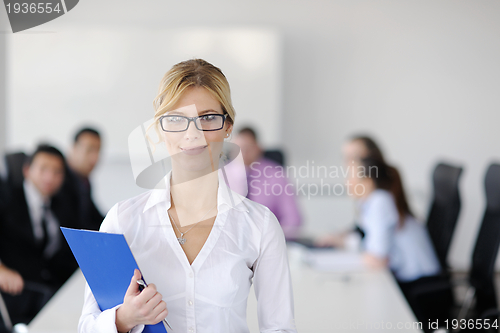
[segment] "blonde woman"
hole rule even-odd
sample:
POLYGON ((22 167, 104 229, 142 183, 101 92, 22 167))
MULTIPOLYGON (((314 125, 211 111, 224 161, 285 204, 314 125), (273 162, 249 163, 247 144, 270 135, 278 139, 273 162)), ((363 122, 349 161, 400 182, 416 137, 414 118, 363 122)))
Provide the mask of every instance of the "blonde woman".
POLYGON ((172 158, 172 170, 165 178, 165 189, 156 189, 116 204, 107 215, 99 231, 123 233, 149 286, 139 293, 137 282, 141 274, 136 270, 122 304, 101 312, 88 286, 86 288, 84 308, 79 323, 79 332, 141 332, 145 324, 155 324, 166 318, 172 327, 171 332, 207 332, 228 333, 249 332, 246 319, 246 307, 249 290, 253 280, 258 306, 260 332, 295 332, 292 290, 283 232, 276 218, 268 208, 244 198, 229 189, 218 171, 222 145, 233 129, 235 114, 231 101, 229 84, 221 70, 200 58, 176 64, 161 80, 158 95, 155 100, 155 125, 172 158))

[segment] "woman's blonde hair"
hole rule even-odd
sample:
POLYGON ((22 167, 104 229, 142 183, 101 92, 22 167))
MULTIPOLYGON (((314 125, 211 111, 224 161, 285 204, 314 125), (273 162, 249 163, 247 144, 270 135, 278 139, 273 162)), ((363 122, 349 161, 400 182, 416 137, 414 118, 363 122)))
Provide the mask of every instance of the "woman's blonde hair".
POLYGON ((230 124, 234 124, 235 116, 235 111, 232 105, 230 93, 230 86, 225 76, 219 68, 202 59, 193 59, 178 63, 171 68, 163 77, 160 83, 158 94, 153 102, 155 112, 154 123, 158 124, 159 118, 176 103, 187 88, 192 87, 203 87, 209 91, 215 99, 220 102, 223 112, 228 114, 226 119, 230 124))

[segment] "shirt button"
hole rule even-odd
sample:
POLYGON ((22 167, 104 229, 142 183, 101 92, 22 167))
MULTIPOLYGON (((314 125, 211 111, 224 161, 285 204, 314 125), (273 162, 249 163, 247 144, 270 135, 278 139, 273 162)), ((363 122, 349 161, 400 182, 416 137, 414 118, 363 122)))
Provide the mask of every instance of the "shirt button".
POLYGON ((192 327, 190 327, 189 330, 190 333, 193 333, 194 332, 194 328, 192 327))
POLYGON ((190 306, 194 305, 193 304, 193 303, 190 299, 188 302, 189 307, 190 306))
POLYGON ((192 278, 193 278, 193 273, 191 273, 193 272, 189 273, 189 277, 192 278))

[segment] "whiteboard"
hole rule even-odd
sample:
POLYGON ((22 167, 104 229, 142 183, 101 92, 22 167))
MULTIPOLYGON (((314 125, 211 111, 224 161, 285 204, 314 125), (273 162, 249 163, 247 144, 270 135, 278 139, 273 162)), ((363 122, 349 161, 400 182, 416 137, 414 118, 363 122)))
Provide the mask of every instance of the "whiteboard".
POLYGON ((153 116, 154 112, 152 104, 161 78, 175 63, 192 58, 203 58, 221 69, 231 85, 233 102, 237 112, 235 129, 244 125, 251 125, 256 127, 265 146, 276 146, 281 142, 280 122, 282 110, 282 55, 281 38, 275 30, 255 28, 201 28, 157 30, 125 29, 85 29, 66 32, 27 34, 11 34, 7 36, 7 148, 29 150, 41 141, 47 141, 65 149, 70 145, 74 132, 82 125, 91 125, 101 129, 104 139, 104 155, 108 158, 121 160, 128 159, 127 137, 136 127, 153 116))

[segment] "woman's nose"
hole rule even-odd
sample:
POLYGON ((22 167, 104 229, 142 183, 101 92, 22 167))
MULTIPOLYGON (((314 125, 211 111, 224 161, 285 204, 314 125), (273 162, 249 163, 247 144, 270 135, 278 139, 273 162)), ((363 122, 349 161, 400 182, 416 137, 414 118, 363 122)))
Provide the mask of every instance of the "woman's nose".
POLYGON ((185 138, 191 140, 199 139, 202 135, 203 137, 203 132, 197 129, 196 124, 195 126, 195 121, 191 121, 190 123, 189 121, 188 127, 185 133, 185 138))

